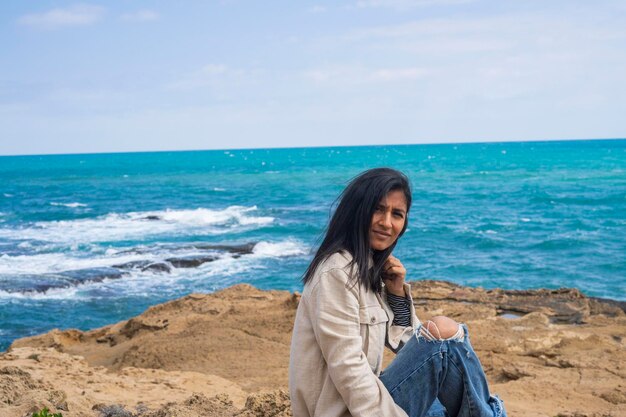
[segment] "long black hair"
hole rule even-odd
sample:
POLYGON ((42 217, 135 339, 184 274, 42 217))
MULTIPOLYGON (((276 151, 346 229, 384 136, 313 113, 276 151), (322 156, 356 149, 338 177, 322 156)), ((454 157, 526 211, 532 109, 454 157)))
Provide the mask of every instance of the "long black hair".
POLYGON ((382 288, 381 275, 385 260, 389 257, 395 247, 397 240, 387 249, 380 251, 371 249, 369 233, 373 215, 380 201, 391 191, 399 190, 403 192, 407 202, 407 214, 403 228, 398 237, 403 236, 408 224, 408 213, 412 200, 409 180, 406 175, 394 169, 383 167, 368 170, 353 178, 335 202, 339 202, 326 230, 325 236, 313 259, 304 274, 302 280, 305 284, 311 280, 318 266, 333 253, 344 250, 348 251, 353 257, 351 266, 356 268, 358 282, 370 290, 380 292, 382 288), (370 252, 373 256, 374 266, 370 269, 368 263, 370 252))

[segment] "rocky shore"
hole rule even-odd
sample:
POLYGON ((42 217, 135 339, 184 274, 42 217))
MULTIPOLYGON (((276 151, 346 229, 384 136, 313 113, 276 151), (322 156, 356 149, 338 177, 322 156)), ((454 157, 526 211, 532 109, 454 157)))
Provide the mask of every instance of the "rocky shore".
MULTIPOLYGON (((285 291, 262 291, 248 285, 238 285, 213 294, 193 294, 177 300, 154 306, 135 318, 91 331, 54 330, 42 335, 16 340, 5 353, 0 354, 0 417, 25 417, 44 407, 68 417, 149 417, 290 416, 287 382, 290 335, 299 296, 285 291)), ((513 291, 475 289, 439 281, 421 281, 411 283, 418 316, 423 320, 435 315, 446 315, 468 325, 472 342, 487 374, 492 390, 504 399, 509 416, 525 417, 544 416, 576 417, 585 416, 626 416, 626 303, 589 298, 574 289, 513 291)), ((387 352, 386 363, 394 354, 387 352)))

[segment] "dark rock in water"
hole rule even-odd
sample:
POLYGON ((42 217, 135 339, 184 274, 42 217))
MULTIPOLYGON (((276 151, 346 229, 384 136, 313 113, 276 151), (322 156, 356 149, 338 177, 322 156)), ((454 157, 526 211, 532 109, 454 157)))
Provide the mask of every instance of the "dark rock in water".
POLYGON ((240 245, 194 245, 195 248, 205 250, 210 250, 225 251, 230 253, 234 253, 242 255, 245 254, 251 254, 257 242, 253 242, 240 245))
POLYGON ((220 258, 216 255, 206 255, 204 256, 199 256, 176 258, 169 258, 165 261, 168 262, 174 267, 179 268, 190 268, 197 267, 205 263, 214 261, 220 258))
POLYGON ((44 292, 51 288, 67 288, 72 284, 63 281, 61 277, 55 274, 51 274, 49 275, 44 275, 40 276, 34 275, 21 275, 18 279, 10 280, 0 280, 0 290, 9 293, 17 293, 44 292))
MULTIPOLYGON (((216 254, 209 254, 205 255, 201 255, 184 257, 174 257, 164 260, 169 263, 174 267, 179 268, 190 268, 197 267, 205 263, 214 261, 220 259, 220 256, 216 254)), ((243 255, 252 253, 254 247, 257 243, 253 242, 241 245, 194 245, 193 247, 196 249, 211 251, 226 252, 232 254, 232 258, 237 258, 243 255)))
POLYGON ((154 215, 149 215, 147 216, 142 218, 142 220, 160 220, 162 219, 158 216, 154 215))
POLYGON ((100 268, 93 268, 69 271, 65 271, 58 275, 65 277, 65 281, 75 285, 87 282, 101 282, 106 279, 119 279, 129 274, 127 272, 121 271, 115 268, 107 267, 102 267, 100 268))
MULTIPOLYGON (((133 270, 142 272, 147 271, 169 273, 174 268, 194 268, 208 262, 212 262, 219 259, 227 253, 233 258, 237 258, 243 255, 252 253, 256 242, 237 245, 187 244, 181 246, 173 246, 173 249, 195 249, 210 252, 206 254, 178 257, 172 257, 161 261, 149 260, 138 260, 117 264, 107 267, 90 268, 50 274, 46 274, 23 277, 18 281, 4 281, 0 279, 0 290, 12 293, 43 293, 52 289, 61 289, 91 282, 101 282, 106 279, 119 279, 127 275, 133 270)), ((138 247, 120 253, 151 253, 156 249, 149 247, 138 247)), ((158 220, 159 216, 146 216, 146 220, 158 220)))
POLYGON ((168 263, 162 262, 153 262, 141 268, 142 272, 147 270, 159 272, 171 272, 171 267, 168 263))
POLYGON ((121 264, 113 265, 113 268, 124 269, 124 270, 133 269, 137 269, 142 271, 148 271, 146 270, 161 272, 171 272, 171 266, 164 262, 156 262, 148 260, 140 260, 138 261, 133 261, 121 264))
MULTIPOLYGON (((122 270, 137 269, 144 271, 171 272, 171 267, 180 268, 192 268, 197 267, 205 263, 214 261, 220 259, 219 252, 231 254, 232 258, 237 258, 243 255, 252 253, 257 242, 253 242, 240 245, 224 245, 198 244, 190 246, 173 247, 179 249, 191 248, 201 250, 215 252, 210 254, 168 258, 163 261, 142 260, 132 261, 120 264, 113 265, 112 268, 117 268, 122 270)), ((125 251, 127 253, 149 253, 151 249, 142 249, 138 248, 125 251)))
POLYGON ((9 293, 44 293, 51 289, 60 289, 72 287, 72 283, 64 281, 46 281, 44 282, 33 282, 21 283, 17 285, 13 285, 12 288, 2 289, 9 293))
MULTIPOLYGON (((240 254, 240 255, 252 253, 257 241, 239 245, 224 245, 202 244, 184 244, 179 246, 175 244, 161 245, 149 247, 139 247, 117 252, 119 254, 148 254, 152 253, 157 249, 169 249, 174 250, 195 249, 211 251, 227 252, 233 254, 240 254)), ((131 264, 135 262, 147 262, 145 261, 134 261, 127 264, 131 264)))
POLYGON ((151 261, 147 260, 140 260, 138 261, 131 261, 126 263, 113 265, 112 267, 114 268, 123 269, 141 269, 152 263, 151 261))
POLYGON ((116 268, 104 267, 100 268, 94 268, 66 271, 60 273, 36 275, 23 278, 19 282, 13 281, 10 287, 4 289, 0 284, 0 289, 12 293, 44 293, 52 289, 62 289, 86 283, 96 282, 100 282, 106 279, 118 279, 129 274, 116 268))

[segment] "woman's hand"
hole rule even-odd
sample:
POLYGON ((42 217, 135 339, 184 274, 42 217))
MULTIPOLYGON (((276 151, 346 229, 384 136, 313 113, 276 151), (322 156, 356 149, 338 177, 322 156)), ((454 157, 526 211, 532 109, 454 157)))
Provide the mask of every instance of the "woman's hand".
POLYGON ((406 274, 406 270, 400 260, 392 255, 390 255, 385 262, 383 268, 382 277, 388 292, 398 296, 406 297, 403 285, 404 285, 406 274))

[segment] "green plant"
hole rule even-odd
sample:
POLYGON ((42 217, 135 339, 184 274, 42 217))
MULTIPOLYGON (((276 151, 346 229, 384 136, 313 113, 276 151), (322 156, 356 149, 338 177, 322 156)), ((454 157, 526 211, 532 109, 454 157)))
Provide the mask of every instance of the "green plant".
POLYGON ((63 417, 61 413, 58 413, 50 414, 48 408, 44 407, 43 409, 38 412, 33 413, 32 417, 63 417))

